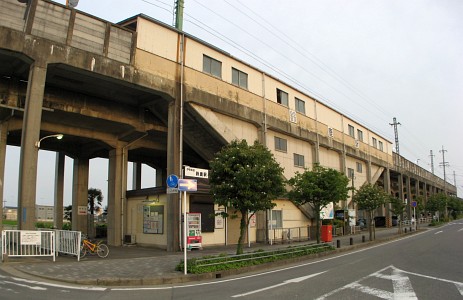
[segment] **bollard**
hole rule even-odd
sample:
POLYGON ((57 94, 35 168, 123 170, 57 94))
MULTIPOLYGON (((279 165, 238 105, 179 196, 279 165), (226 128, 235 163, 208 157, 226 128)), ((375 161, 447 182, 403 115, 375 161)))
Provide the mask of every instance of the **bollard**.
POLYGON ((365 237, 366 236, 362 235, 362 243, 366 242, 365 241, 365 237))
POLYGON ((350 245, 353 245, 353 238, 351 236, 350 241, 350 245))
POLYGON ((407 228, 405 226, 404 231, 406 234, 407 232, 407 228))
POLYGON ((341 246, 341 241, 339 240, 337 240, 337 248, 340 248, 341 246))

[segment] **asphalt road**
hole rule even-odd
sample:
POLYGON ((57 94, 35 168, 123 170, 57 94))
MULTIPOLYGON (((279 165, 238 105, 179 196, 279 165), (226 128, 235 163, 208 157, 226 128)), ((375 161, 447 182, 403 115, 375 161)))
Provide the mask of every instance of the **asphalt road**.
POLYGON ((449 225, 369 248, 301 263, 267 271, 205 282, 191 284, 148 287, 113 288, 95 287, 74 287, 67 285, 54 285, 11 277, 11 275, 0 274, 0 299, 125 299, 247 299, 383 299, 463 299, 463 222, 456 222, 449 225))

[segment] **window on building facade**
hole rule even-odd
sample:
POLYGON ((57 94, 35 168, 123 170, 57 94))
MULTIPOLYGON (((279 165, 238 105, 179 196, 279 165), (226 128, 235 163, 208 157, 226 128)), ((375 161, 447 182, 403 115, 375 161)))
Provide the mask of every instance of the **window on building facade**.
POLYGON ((377 148, 377 139, 373 137, 372 138, 372 146, 375 148, 377 148))
POLYGON ((275 150, 286 152, 287 150, 287 141, 286 139, 278 138, 280 137, 275 137, 275 150))
POLYGON ((271 223, 271 227, 274 228, 282 228, 283 226, 282 215, 282 211, 280 210, 272 210, 272 214, 271 218, 273 219, 269 220, 271 223))
POLYGON ((305 110, 305 101, 301 100, 302 99, 295 98, 295 107, 297 112, 304 114, 306 113, 305 110))
POLYGON ((348 168, 348 173, 347 171, 348 178, 352 179, 354 176, 354 169, 350 168, 348 168))
POLYGON ((237 69, 233 68, 232 69, 232 84, 239 86, 246 89, 248 88, 248 74, 245 73, 237 69))
POLYGON ((379 141, 378 146, 379 146, 379 150, 383 151, 383 142, 381 141, 379 141))
POLYGON ((355 131, 353 126, 352 125, 348 125, 348 131, 350 136, 355 138, 355 131))
POLYGON ((358 162, 356 162, 356 169, 358 173, 362 173, 363 169, 362 163, 358 162))
POLYGON ((277 103, 287 106, 288 106, 288 93, 285 92, 279 89, 277 89, 277 103))
POLYGON ((357 130, 357 137, 358 141, 363 142, 363 131, 362 131, 358 129, 357 130))
POLYGON ((303 167, 305 166, 304 157, 303 155, 298 154, 294 153, 294 165, 298 167, 303 167))
POLYGON ((203 55, 203 72, 207 73, 219 78, 222 78, 222 64, 221 62, 210 57, 205 55, 203 55))

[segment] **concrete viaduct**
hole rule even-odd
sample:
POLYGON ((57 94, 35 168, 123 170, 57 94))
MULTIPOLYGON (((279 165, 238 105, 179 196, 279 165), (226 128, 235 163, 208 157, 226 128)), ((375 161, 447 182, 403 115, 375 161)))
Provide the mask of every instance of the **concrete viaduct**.
MULTIPOLYGON (((127 187, 127 161, 148 164, 157 170, 157 187, 165 186, 166 174, 179 174, 182 164, 205 168, 215 152, 228 142, 223 133, 194 109, 192 104, 198 103, 213 110, 227 112, 227 115, 261 127, 264 123, 283 132, 296 131, 314 146, 316 159, 318 147, 327 147, 345 156, 354 156, 379 166, 381 171, 368 176, 402 199, 416 195, 427 195, 442 191, 456 193, 455 187, 396 154, 391 161, 381 161, 347 146, 341 142, 331 141, 322 135, 299 128, 295 130, 276 117, 263 116, 262 112, 198 88, 181 85, 182 67, 180 53, 182 33, 178 31, 177 61, 168 64, 159 60, 159 66, 170 70, 171 74, 167 77, 137 66, 137 33, 129 23, 114 24, 47 0, 32 0, 29 7, 15 0, 0 0, 0 181, 4 182, 6 145, 21 146, 18 203, 19 229, 34 229, 38 150, 36 144, 41 138, 58 133, 65 134, 60 141, 51 138, 42 140, 40 148, 57 152, 55 220, 62 220, 64 155, 74 159, 73 194, 73 229, 86 231, 86 217, 78 214, 78 207, 87 206, 89 159, 97 157, 109 158, 108 207, 108 244, 121 245, 124 230, 122 224, 127 187), (179 115, 183 104, 185 113, 179 115), (181 129, 184 139, 180 139, 181 129)), ((179 207, 178 194, 170 194, 167 210, 167 251, 174 251, 178 242, 179 207)), ((3 186, 0 187, 0 198, 3 198, 3 186)))

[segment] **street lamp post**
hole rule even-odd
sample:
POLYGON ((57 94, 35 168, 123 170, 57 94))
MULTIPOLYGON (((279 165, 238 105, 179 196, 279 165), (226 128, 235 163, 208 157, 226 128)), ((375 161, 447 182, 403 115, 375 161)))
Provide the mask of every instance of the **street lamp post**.
POLYGON ((54 137, 58 139, 59 140, 63 138, 63 134, 53 134, 55 135, 51 135, 43 137, 38 141, 35 144, 36 147, 39 148, 40 148, 40 145, 43 140, 48 138, 52 138, 54 137))

